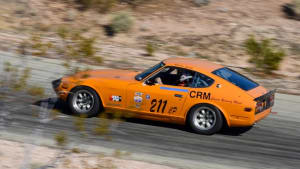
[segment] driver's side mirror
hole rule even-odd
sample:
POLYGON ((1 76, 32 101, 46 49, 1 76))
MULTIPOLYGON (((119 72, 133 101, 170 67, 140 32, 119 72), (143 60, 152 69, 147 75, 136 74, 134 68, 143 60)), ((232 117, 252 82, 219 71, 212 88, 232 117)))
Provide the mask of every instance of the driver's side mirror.
POLYGON ((145 84, 151 86, 155 84, 153 80, 149 79, 145 81, 145 84))

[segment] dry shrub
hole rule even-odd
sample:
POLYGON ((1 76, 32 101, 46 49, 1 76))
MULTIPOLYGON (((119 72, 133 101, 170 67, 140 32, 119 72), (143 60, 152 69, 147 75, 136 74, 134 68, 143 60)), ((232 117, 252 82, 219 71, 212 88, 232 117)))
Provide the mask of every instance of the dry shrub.
POLYGON ((145 49, 147 53, 148 56, 153 56, 153 55, 155 51, 155 45, 153 43, 149 42, 146 44, 146 45, 145 49))
POLYGON ((32 96, 40 96, 40 97, 44 96, 45 92, 45 89, 43 87, 35 86, 31 86, 27 91, 28 94, 32 96))
POLYGON ((84 9, 90 9, 92 8, 96 10, 101 13, 104 13, 110 11, 111 8, 116 4, 117 0, 77 0, 77 4, 78 2, 82 7, 84 9))
POLYGON ((125 12, 121 12, 117 14, 112 18, 111 25, 110 25, 115 33, 126 32, 128 32, 132 27, 134 22, 132 17, 127 13, 125 12))
POLYGON ((260 42, 257 41, 254 37, 255 36, 251 36, 250 38, 245 41, 245 45, 247 52, 251 55, 250 62, 250 63, 254 63, 257 68, 262 69, 265 73, 270 73, 274 70, 278 70, 279 68, 280 63, 283 59, 286 54, 285 53, 283 49, 276 49, 272 44, 270 39, 265 39, 260 42))
POLYGON ((55 135, 55 140, 57 145, 61 147, 63 147, 67 145, 68 141, 66 133, 63 131, 60 132, 55 135))

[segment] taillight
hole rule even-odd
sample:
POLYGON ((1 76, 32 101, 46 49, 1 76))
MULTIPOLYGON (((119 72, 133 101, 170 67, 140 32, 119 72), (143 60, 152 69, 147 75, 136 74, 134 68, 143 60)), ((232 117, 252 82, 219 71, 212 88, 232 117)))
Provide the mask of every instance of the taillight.
POLYGON ((268 93, 254 99, 257 103, 256 102, 256 107, 255 114, 257 114, 267 109, 268 109, 274 105, 274 101, 275 95, 274 97, 276 90, 273 90, 269 92, 268 93))
POLYGON ((255 113, 258 113, 262 111, 263 109, 263 103, 261 102, 257 102, 256 106, 256 110, 255 113))

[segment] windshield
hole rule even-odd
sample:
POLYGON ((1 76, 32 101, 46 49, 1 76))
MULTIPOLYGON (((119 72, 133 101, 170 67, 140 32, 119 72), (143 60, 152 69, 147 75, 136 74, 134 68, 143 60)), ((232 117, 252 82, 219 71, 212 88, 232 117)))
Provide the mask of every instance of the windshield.
POLYGON ((163 62, 160 62, 160 63, 150 68, 135 76, 135 79, 139 81, 140 81, 142 80, 153 72, 157 70, 165 65, 163 62))
POLYGON ((257 83, 238 73, 233 70, 232 70, 228 68, 223 68, 216 70, 212 72, 214 74, 228 81, 246 91, 247 91, 257 87, 258 85, 257 83))

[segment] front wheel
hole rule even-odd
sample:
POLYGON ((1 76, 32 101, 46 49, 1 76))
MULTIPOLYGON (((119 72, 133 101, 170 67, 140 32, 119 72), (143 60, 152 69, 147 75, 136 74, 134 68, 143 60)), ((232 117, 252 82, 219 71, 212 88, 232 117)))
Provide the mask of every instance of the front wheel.
POLYGON ((194 131, 197 133, 202 134, 209 135, 213 134, 217 132, 222 128, 223 124, 223 119, 220 111, 215 107, 211 105, 207 104, 202 104, 196 106, 191 109, 188 116, 187 121, 189 125, 192 129, 194 131))
POLYGON ((73 113, 76 115, 87 117, 93 117, 98 115, 100 111, 101 105, 101 101, 96 92, 92 89, 88 87, 84 86, 79 86, 81 87, 77 87, 72 90, 68 99, 68 105, 72 113, 73 113))

